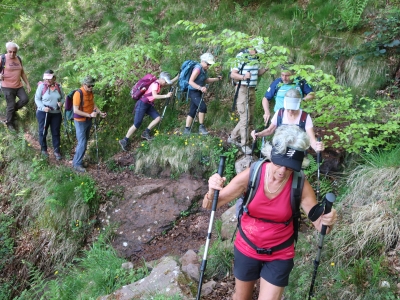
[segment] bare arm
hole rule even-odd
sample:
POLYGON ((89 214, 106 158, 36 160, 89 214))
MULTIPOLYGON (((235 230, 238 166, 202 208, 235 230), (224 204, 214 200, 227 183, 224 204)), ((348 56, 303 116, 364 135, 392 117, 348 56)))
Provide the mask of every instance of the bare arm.
POLYGON ((308 94, 302 99, 305 100, 313 100, 315 98, 315 94, 316 93, 312 92, 308 94))
POLYGON ((194 82, 198 76, 199 75, 199 71, 196 69, 194 69, 190 77, 189 81, 189 85, 198 90, 203 91, 201 92, 206 92, 207 90, 205 86, 203 87, 199 85, 194 82))
POLYGON ((229 184, 225 188, 223 185, 226 179, 224 176, 223 178, 218 174, 213 174, 209 179, 209 191, 205 196, 203 202, 203 208, 211 209, 211 206, 215 190, 219 190, 218 204, 217 207, 220 207, 229 202, 241 196, 246 190, 249 177, 250 173, 250 169, 248 168, 236 176, 235 176, 229 184))
POLYGON ((152 93, 153 98, 154 96, 154 100, 157 99, 166 99, 170 97, 171 97, 172 93, 173 92, 169 92, 165 95, 159 95, 156 90, 153 90, 152 93))
POLYGON ((317 152, 324 151, 324 145, 322 141, 318 143, 315 137, 315 133, 313 127, 310 128, 306 129, 307 135, 309 136, 310 142, 311 147, 317 152))
POLYGON ((265 97, 263 97, 262 101, 262 105, 264 110, 264 114, 263 116, 265 125, 267 123, 270 117, 269 102, 267 98, 265 97))
POLYGON ((26 85, 28 93, 30 93, 31 92, 31 88, 29 82, 25 73, 23 69, 22 70, 21 76, 23 80, 26 85))
MULTIPOLYGON (((268 136, 273 134, 277 127, 276 125, 271 123, 269 127, 268 128, 263 130, 263 131, 256 133, 254 133, 255 137, 259 137, 268 136)), ((252 134, 253 136, 253 131, 252 134)))

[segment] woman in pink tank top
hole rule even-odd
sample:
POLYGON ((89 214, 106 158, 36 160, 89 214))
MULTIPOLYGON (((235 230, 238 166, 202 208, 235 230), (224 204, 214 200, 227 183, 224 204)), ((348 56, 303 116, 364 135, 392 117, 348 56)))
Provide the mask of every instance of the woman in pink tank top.
MULTIPOLYGON (((301 171, 305 151, 310 145, 308 134, 295 125, 280 126, 276 131, 272 142, 271 163, 263 163, 260 183, 253 199, 248 206, 248 212, 242 215, 234 247, 234 258, 235 291, 233 295, 233 300, 241 300, 252 299, 254 284, 260 278, 260 290, 259 299, 280 300, 284 291, 284 287, 288 285, 289 276, 294 264, 293 259, 295 255, 293 240, 294 233, 291 202, 291 189, 294 172, 301 171)), ((212 175, 209 180, 209 190, 203 201, 203 207, 210 209, 215 189, 219 191, 218 203, 217 208, 242 196, 246 191, 250 174, 249 168, 234 177, 227 186, 223 186, 226 179, 216 174, 212 175)), ((305 179, 302 192, 300 206, 307 215, 317 203, 316 197, 310 183, 305 179)), ((313 224, 319 232, 324 224, 328 227, 327 233, 329 233, 337 218, 336 210, 332 209, 330 213, 320 216, 313 224)))

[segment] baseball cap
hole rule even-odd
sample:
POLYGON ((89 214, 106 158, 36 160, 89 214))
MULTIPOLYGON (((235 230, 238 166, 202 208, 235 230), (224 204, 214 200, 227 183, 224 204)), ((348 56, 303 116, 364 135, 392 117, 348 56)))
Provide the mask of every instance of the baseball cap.
POLYGON ((276 152, 274 147, 272 147, 271 156, 271 160, 274 164, 287 167, 296 171, 299 172, 301 169, 304 157, 304 150, 299 150, 292 148, 288 147, 286 148, 286 152, 285 154, 281 154, 276 152))
POLYGON ((207 62, 206 63, 211 65, 215 63, 214 58, 214 56, 210 53, 205 53, 200 56, 201 61, 207 62))
POLYGON ((165 80, 167 84, 172 84, 172 82, 170 78, 171 78, 171 75, 167 72, 161 72, 159 77, 160 79, 164 79, 165 80))

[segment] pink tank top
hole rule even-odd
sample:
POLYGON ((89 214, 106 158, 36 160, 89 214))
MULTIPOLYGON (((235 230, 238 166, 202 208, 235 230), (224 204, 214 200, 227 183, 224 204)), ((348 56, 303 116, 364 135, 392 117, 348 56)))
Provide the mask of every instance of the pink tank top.
MULTIPOLYGON (((252 219, 248 214, 244 213, 241 220, 241 225, 244 232, 248 239, 259 248, 270 248, 278 245, 284 242, 290 238, 294 232, 293 221, 289 225, 266 222, 255 218, 261 218, 278 222, 286 222, 291 218, 292 212, 290 198, 293 174, 291 174, 282 191, 272 199, 267 198, 264 192, 264 182, 265 174, 268 164, 263 164, 259 187, 253 199, 248 207, 251 216, 256 217, 252 219)), ((294 244, 284 249, 273 252, 272 255, 258 254, 242 237, 238 230, 236 237, 235 246, 240 252, 247 256, 258 260, 267 261, 292 259, 295 255, 294 244)))

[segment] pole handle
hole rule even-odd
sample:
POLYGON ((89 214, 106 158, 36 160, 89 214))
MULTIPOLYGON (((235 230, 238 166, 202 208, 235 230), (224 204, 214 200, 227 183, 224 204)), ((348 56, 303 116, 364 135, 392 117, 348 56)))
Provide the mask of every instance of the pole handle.
MULTIPOLYGON (((336 199, 336 196, 332 193, 328 193, 325 197, 326 200, 325 205, 324 214, 326 214, 330 213, 333 205, 333 203, 336 199)), ((326 225, 322 225, 321 231, 321 235, 326 235, 327 227, 326 225)))
MULTIPOLYGON (((320 164, 321 160, 321 152, 319 151, 317 151, 317 163, 320 164)), ((317 142, 321 142, 321 137, 318 137, 317 140, 317 142)))
MULTIPOLYGON (((217 174, 218 173, 222 178, 224 170, 225 166, 225 162, 227 157, 223 155, 221 155, 219 165, 217 174)), ((212 211, 216 211, 217 203, 218 203, 219 191, 215 189, 214 194, 212 206, 212 211)))

